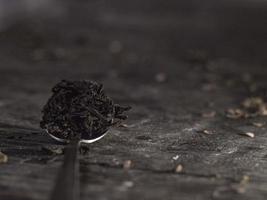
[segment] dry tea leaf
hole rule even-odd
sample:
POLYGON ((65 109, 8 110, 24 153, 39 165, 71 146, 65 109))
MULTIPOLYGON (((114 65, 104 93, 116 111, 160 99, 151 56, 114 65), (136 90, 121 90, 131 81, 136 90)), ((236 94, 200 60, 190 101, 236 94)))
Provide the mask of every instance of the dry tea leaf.
POLYGON ((175 173, 181 173, 183 171, 183 167, 180 163, 179 165, 177 165, 175 169, 175 173))
POLYGON ((265 103, 263 106, 262 104, 259 108, 259 115, 263 116, 267 116, 267 106, 265 103))
POLYGON ((226 113, 226 117, 233 119, 237 119, 241 118, 246 117, 246 114, 243 110, 239 109, 228 109, 226 113))
POLYGON ((113 100, 104 93, 103 85, 93 81, 71 81, 63 80, 51 89, 53 93, 52 95, 43 109, 43 115, 40 127, 46 130, 53 136, 62 140, 68 140, 79 135, 82 132, 82 139, 91 140, 97 138, 107 132, 109 128, 118 124, 127 119, 127 116, 123 114, 132 108, 128 106, 122 106, 115 104, 113 100))
POLYGON ((202 117, 207 118, 212 118, 216 116, 216 111, 212 111, 208 112, 202 113, 202 117))
POLYGON ((252 125, 256 127, 259 127, 260 128, 264 126, 264 124, 259 122, 253 122, 252 125))
POLYGON ((266 102, 261 98, 259 97, 251 97, 253 98, 248 98, 242 103, 243 107, 247 109, 250 113, 262 116, 267 116, 267 106, 266 102))
POLYGON ((123 169, 126 169, 127 170, 131 168, 132 166, 132 161, 131 160, 128 160, 124 161, 123 165, 123 169))
POLYGON ((246 188, 244 186, 240 186, 235 188, 233 189, 235 189, 237 193, 242 194, 244 194, 246 192, 246 188))
POLYGON ((130 127, 126 124, 122 123, 117 126, 120 128, 128 128, 130 127))
POLYGON ((203 133, 208 135, 212 134, 212 132, 208 130, 204 130, 203 133))
POLYGON ((213 91, 217 89, 217 85, 216 85, 212 83, 206 83, 208 84, 203 84, 201 88, 203 91, 209 92, 213 91))
POLYGON ((3 163, 7 163, 8 161, 8 156, 1 152, 0 153, 0 164, 3 163))
POLYGON ((245 99, 243 103, 242 102, 243 107, 248 109, 251 108, 257 108, 262 105, 264 104, 264 102, 262 98, 258 97, 251 97, 253 98, 249 98, 245 99))
POLYGON ((166 81, 167 77, 165 73, 158 73, 157 75, 156 73, 155 79, 157 82, 162 83, 166 81))
POLYGON ((242 178, 242 180, 240 182, 241 185, 245 185, 249 183, 250 179, 250 177, 246 175, 245 174, 242 178))
POLYGON ((134 186, 134 182, 130 181, 125 181, 124 183, 123 181, 123 186, 127 188, 133 187, 134 186))
POLYGON ((196 131, 199 133, 202 133, 208 135, 214 134, 213 133, 213 132, 205 129, 203 130, 196 131))
POLYGON ((240 133, 240 135, 250 137, 250 138, 254 138, 255 136, 255 134, 251 132, 247 132, 245 133, 240 133))
POLYGON ((239 184, 238 186, 234 187, 236 189, 237 193, 242 194, 246 192, 246 188, 248 183, 249 183, 250 179, 250 177, 246 175, 245 174, 242 178, 242 179, 239 184))
POLYGON ((52 154, 56 154, 59 155, 63 154, 63 148, 57 147, 47 146, 43 146, 42 148, 43 150, 48 152, 52 154))
POLYGON ((243 101, 241 105, 242 107, 243 108, 235 109, 228 109, 226 113, 226 115, 228 118, 235 119, 252 117, 261 116, 267 116, 267 103, 260 97, 251 97, 253 98, 248 98, 243 101))

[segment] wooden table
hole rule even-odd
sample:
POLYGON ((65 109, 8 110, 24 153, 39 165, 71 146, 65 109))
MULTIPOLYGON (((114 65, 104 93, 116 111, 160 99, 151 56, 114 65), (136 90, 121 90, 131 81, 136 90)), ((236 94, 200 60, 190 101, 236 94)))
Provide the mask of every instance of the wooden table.
POLYGON ((260 116, 245 119, 241 118, 234 120, 226 117, 225 111, 231 108, 238 108, 246 97, 263 96, 267 86, 266 49, 266 4, 259 1, 240 4, 226 1, 216 4, 208 1, 204 3, 196 1, 188 3, 161 0, 135 1, 118 0, 110 2, 109 1, 69 1, 66 5, 70 13, 55 19, 33 19, 23 20, 11 26, 0 34, 0 151, 8 155, 8 163, 0 163, 0 200, 20 200, 24 199, 43 200, 48 198, 54 184, 56 174, 63 157, 62 150, 64 146, 56 143, 39 128, 41 109, 51 94, 50 88, 62 79, 83 79, 96 80, 103 83, 108 94, 121 104, 134 106, 126 126, 114 129, 102 140, 89 146, 89 152, 80 155, 81 189, 82 199, 112 200, 156 199, 196 199, 200 200, 213 199, 251 199, 264 200, 267 195, 267 150, 266 117, 260 116), (251 132, 255 134, 254 139, 241 134, 251 132))

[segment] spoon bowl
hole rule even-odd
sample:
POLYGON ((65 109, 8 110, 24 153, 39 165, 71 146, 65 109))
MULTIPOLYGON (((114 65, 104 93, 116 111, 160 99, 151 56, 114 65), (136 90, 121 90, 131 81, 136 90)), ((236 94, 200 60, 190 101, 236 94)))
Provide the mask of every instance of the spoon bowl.
MULTIPOLYGON (((86 136, 85 134, 80 134, 82 135, 80 141, 80 143, 84 143, 88 144, 93 143, 103 138, 107 133, 107 131, 106 131, 102 133, 95 134, 94 137, 90 136, 86 136)), ((52 138, 57 141, 64 143, 69 143, 70 141, 66 139, 58 137, 48 132, 50 131, 46 130, 47 134, 52 138)))

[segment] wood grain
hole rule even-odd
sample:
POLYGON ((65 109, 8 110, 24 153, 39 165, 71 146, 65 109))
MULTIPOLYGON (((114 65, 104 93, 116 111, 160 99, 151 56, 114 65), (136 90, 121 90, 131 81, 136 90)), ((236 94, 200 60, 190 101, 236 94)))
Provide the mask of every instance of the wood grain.
POLYGON ((204 3, 173 1, 169 4, 162 0, 148 1, 127 1, 117 0, 112 2, 102 1, 68 1, 70 13, 63 18, 53 19, 32 19, 20 21, 0 34, 0 150, 9 157, 8 163, 0 165, 0 200, 19 200, 24 199, 43 200, 48 199, 54 185, 55 178, 64 156, 50 149, 63 149, 63 145, 56 143, 39 128, 42 107, 50 95, 50 88, 62 79, 83 79, 96 80, 103 83, 108 94, 121 104, 131 105, 133 109, 129 114, 127 126, 115 128, 102 140, 89 146, 89 152, 80 156, 80 171, 81 199, 111 200, 140 199, 178 199, 187 200, 226 199, 245 200, 252 199, 265 200, 267 193, 267 154, 266 117, 259 117, 233 120, 226 117, 225 113, 226 109, 239 107, 242 101, 249 96, 263 95, 267 86, 266 77, 266 29, 263 25, 266 19, 266 7, 264 3, 234 3, 235 1, 223 1, 219 4, 204 3), (252 138, 242 136, 239 132, 253 132, 256 136, 252 138), (214 117, 203 117, 203 113, 216 111, 214 117), (263 127, 254 127, 252 122, 263 123, 263 127), (131 166, 124 168, 125 162, 130 160, 131 166), (161 82, 157 78, 160 72, 161 82), (211 134, 204 134, 207 129, 211 134))

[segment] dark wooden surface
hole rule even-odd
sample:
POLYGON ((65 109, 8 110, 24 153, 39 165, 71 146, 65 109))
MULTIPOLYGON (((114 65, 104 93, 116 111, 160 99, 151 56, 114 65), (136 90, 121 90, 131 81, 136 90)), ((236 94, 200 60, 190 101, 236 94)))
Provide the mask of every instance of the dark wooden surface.
POLYGON ((266 116, 235 120, 226 118, 225 111, 230 108, 239 106, 246 97, 262 95, 262 92, 250 93, 248 88, 256 86, 263 92, 267 86, 266 49, 266 4, 262 1, 223 1, 219 3, 191 1, 184 2, 159 0, 137 1, 98 1, 67 1, 65 9, 65 15, 55 19, 48 18, 23 20, 6 28, 0 35, 0 150, 8 156, 8 162, 0 165, 0 200, 20 200, 24 199, 43 200, 48 199, 54 185, 56 174, 63 159, 61 152, 63 145, 57 144, 39 128, 40 111, 50 94, 50 88, 61 79, 83 79, 96 80, 104 83, 107 93, 121 104, 134 106, 129 114, 128 127, 114 129, 102 140, 89 146, 89 152, 80 156, 81 190, 82 199, 130 199, 182 199, 186 200, 227 199, 243 200, 254 199, 265 200, 267 195, 267 153, 266 116), (204 118, 201 113, 216 111, 216 117, 204 118), (239 134, 246 132, 255 132, 255 138, 246 137, 239 134), (156 78, 158 73, 163 73, 167 78, 161 82, 156 78), (252 126, 253 121, 263 123, 263 127, 252 126), (181 172, 175 173, 175 168, 179 165, 183 166, 181 172), (210 131, 214 134, 200 133, 205 129, 210 131), (132 164, 128 170, 129 159, 132 164))

